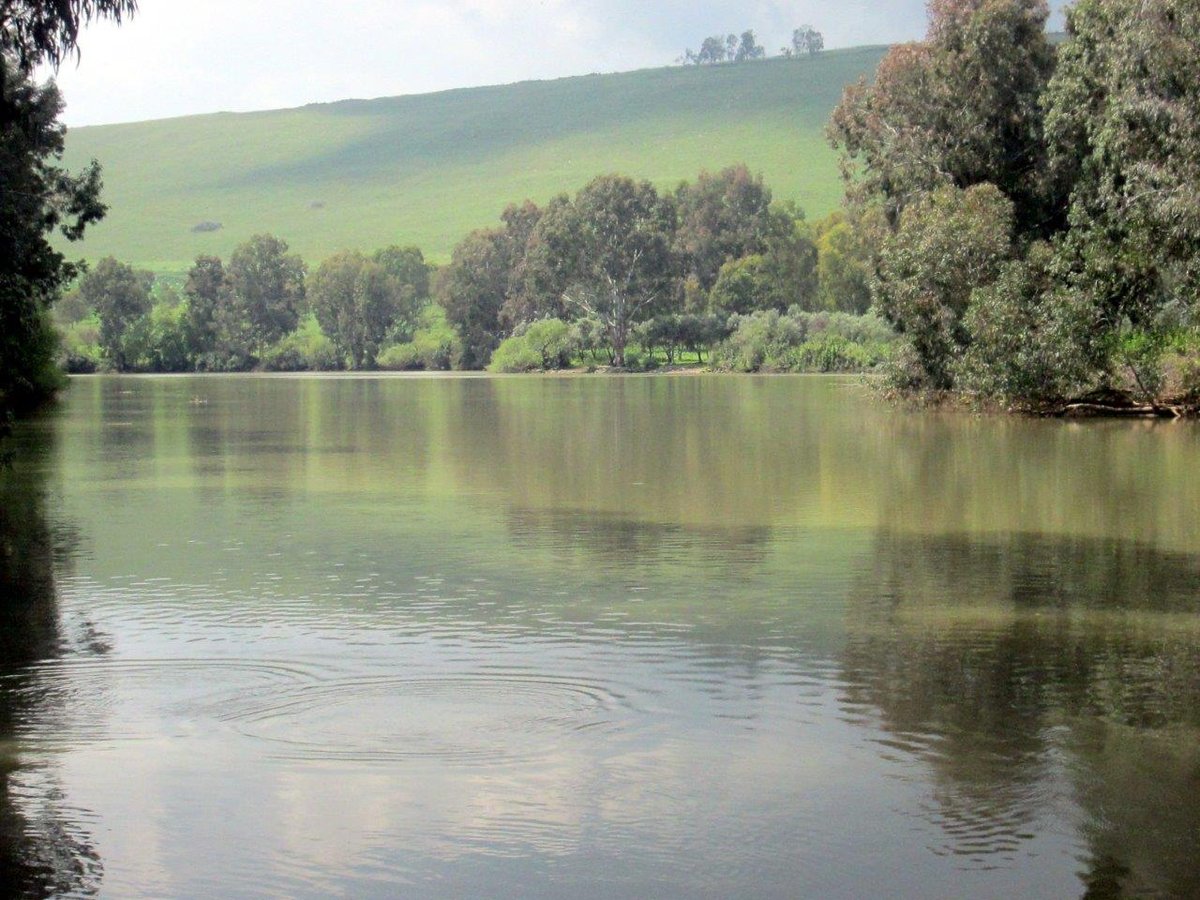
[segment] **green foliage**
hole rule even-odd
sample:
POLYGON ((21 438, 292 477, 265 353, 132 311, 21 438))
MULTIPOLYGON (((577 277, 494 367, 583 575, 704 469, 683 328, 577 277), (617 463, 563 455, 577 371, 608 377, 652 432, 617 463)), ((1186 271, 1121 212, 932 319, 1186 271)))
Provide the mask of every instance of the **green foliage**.
POLYGON ((653 355, 644 354, 640 348, 630 347, 621 362, 620 367, 632 372, 636 372, 645 371, 649 368, 653 368, 653 355))
POLYGON ((70 374, 91 374, 103 365, 104 356, 100 341, 101 322, 94 312, 68 326, 61 332, 61 342, 64 368, 70 374))
POLYGON ((4 438, 6 413, 20 415, 46 399, 51 397, 64 387, 66 382, 58 363, 61 352, 60 338, 49 312, 44 310, 36 312, 36 317, 26 328, 22 346, 8 358, 20 374, 14 379, 18 386, 9 399, 0 395, 0 439, 4 438))
MULTIPOLYGON (((80 271, 49 243, 56 231, 64 241, 78 241, 87 226, 102 217, 106 209, 100 202, 100 168, 93 162, 74 176, 58 164, 63 151, 64 127, 57 121, 63 102, 54 84, 36 86, 27 75, 34 61, 48 56, 52 61, 62 47, 56 33, 30 38, 0 27, 3 45, 0 55, 0 440, 5 436, 13 416, 27 411, 50 396, 62 382, 55 363, 58 350, 49 309, 63 287, 80 271), (16 53, 18 64, 11 62, 10 53, 16 53)), ((4 13, 21 18, 35 13, 25 6, 4 13)))
POLYGON ((758 309, 776 308, 774 304, 767 302, 769 288, 765 262, 762 255, 754 254, 727 262, 723 265, 709 295, 710 309, 716 313, 746 315, 758 309))
POLYGON ((568 367, 572 355, 577 349, 570 324, 558 319, 542 319, 521 328, 498 346, 492 357, 489 369, 496 372, 517 372, 558 369, 568 367))
POLYGON ((372 257, 373 262, 380 265, 394 280, 397 288, 394 298, 394 311, 391 332, 411 336, 417 327, 422 310, 427 306, 431 296, 431 267, 425 260, 422 251, 417 246, 406 246, 390 245, 375 252, 372 257))
POLYGON ((774 310, 756 312, 746 316, 735 316, 730 319, 731 334, 715 351, 714 362, 718 368, 747 372, 763 371, 830 372, 862 371, 876 367, 893 358, 897 335, 876 315, 857 316, 843 313, 809 312, 794 308, 784 315, 774 310))
POLYGON ((774 369, 785 368, 789 351, 802 343, 805 335, 803 327, 789 317, 780 315, 776 309, 735 317, 731 320, 733 327, 732 334, 716 353, 716 363, 719 367, 754 373, 764 368, 774 369))
POLYGON ((240 245, 232 253, 226 272, 230 291, 231 315, 245 325, 249 350, 258 353, 296 328, 304 302, 306 266, 299 256, 290 253, 287 242, 269 234, 259 234, 240 245))
POLYGON ((974 288, 993 282, 1002 264, 1011 254, 1012 204, 995 186, 983 184, 963 190, 941 187, 911 204, 903 213, 898 230, 888 238, 881 252, 876 297, 879 312, 906 338, 913 350, 916 367, 905 374, 913 384, 937 390, 953 387, 952 366, 970 341, 962 319, 974 288))
POLYGON ((760 176, 754 177, 744 163, 726 168, 715 174, 702 171, 694 183, 683 183, 675 192, 679 223, 674 235, 674 250, 682 259, 687 272, 695 276, 704 290, 711 289, 722 266, 729 261, 765 251, 768 239, 773 232, 790 228, 785 216, 773 216, 771 208, 772 193, 760 176))
POLYGON ((1154 402, 1165 382, 1163 359, 1166 349, 1165 337, 1161 332, 1138 329, 1125 332, 1113 336, 1114 347, 1111 357, 1128 372, 1136 393, 1144 402, 1154 402))
POLYGON ((659 316, 641 324, 634 332, 637 340, 653 359, 655 351, 662 350, 666 356, 668 365, 674 364, 676 355, 682 350, 693 352, 701 361, 705 352, 729 336, 728 317, 719 314, 705 315, 684 314, 659 316))
POLYGON ((512 373, 531 372, 542 368, 542 359, 536 349, 526 343, 521 335, 513 335, 501 342, 493 354, 488 369, 493 372, 512 373))
POLYGON ((1056 185, 1040 177, 1046 170, 1041 95, 1054 68, 1054 52, 1044 29, 1049 10, 1045 0, 935 0, 929 5, 930 23, 925 42, 898 45, 882 60, 873 82, 861 81, 847 90, 830 123, 829 135, 841 152, 850 190, 859 199, 883 202, 893 225, 910 202, 940 187, 968 188, 982 183, 993 183, 1013 204, 1016 233, 1044 235, 1053 229, 1061 198, 1056 185))
POLYGON ((817 249, 799 218, 789 225, 782 216, 777 219, 778 227, 766 238, 763 252, 727 261, 721 268, 709 296, 709 307, 712 312, 724 314, 745 314, 755 310, 774 309, 782 312, 792 307, 811 308, 816 305, 818 257, 817 249))
POLYGON ((1193 404, 1200 404, 1200 355, 1195 355, 1182 361, 1180 368, 1178 381, 1179 393, 1180 398, 1185 402, 1193 404))
POLYGON ((153 275, 137 272, 129 265, 108 257, 98 263, 80 282, 80 292, 86 304, 97 312, 101 325, 100 343, 107 361, 117 372, 129 371, 135 363, 138 349, 126 347, 127 336, 135 324, 150 311, 151 304, 150 291, 153 281, 153 275))
POLYGON ((310 313, 301 319, 297 328, 264 352, 260 364, 266 371, 335 371, 343 368, 344 359, 333 342, 323 331, 315 316, 310 313))
POLYGON ((448 320, 456 329, 460 338, 458 357, 454 361, 455 368, 476 369, 484 367, 501 339, 500 313, 508 295, 512 258, 511 244, 501 230, 475 231, 455 247, 450 264, 439 273, 434 293, 448 320))
MULTIPOLYGON (((341 357, 349 360, 352 369, 373 368, 376 356, 386 336, 393 331, 401 315, 410 322, 416 315, 411 310, 414 300, 412 284, 402 284, 399 278, 381 264, 367 258, 360 253, 343 252, 325 260, 309 280, 307 292, 310 307, 325 334, 329 336, 341 357)), ((403 260, 393 268, 405 275, 403 260)), ((401 328, 412 327, 406 322, 402 322, 401 328)))
POLYGON ((964 322, 972 342, 955 366, 955 383, 962 389, 993 400, 1043 403, 1066 398, 1085 389, 1097 374, 1095 355, 1089 356, 1088 349, 1093 336, 1098 333, 1095 319, 1068 298, 1055 294, 1052 247, 1037 243, 1024 260, 1015 260, 1005 263, 994 283, 974 290, 964 322))
POLYGON ((668 198, 661 197, 650 182, 637 182, 625 176, 610 175, 594 178, 571 200, 561 199, 538 221, 529 242, 563 249, 559 254, 530 255, 526 261, 528 281, 544 284, 549 293, 562 296, 571 313, 597 319, 604 329, 616 366, 624 366, 624 350, 635 324, 667 306, 674 297, 674 261, 670 246, 675 230, 675 204, 668 198))
MULTIPOLYGON (((1183 0, 1082 0, 1071 9, 1068 20, 1069 38, 1060 51, 1060 63, 1046 93, 1047 123, 1056 175, 1072 184, 1069 239, 1062 243, 1060 266, 1068 271, 1064 280, 1077 301, 1092 306, 1112 331, 1148 329, 1170 303, 1195 309, 1200 302, 1200 120, 1200 8, 1183 0)), ((1124 344, 1116 339, 1110 346, 1121 356, 1124 344)))
POLYGON ((439 371, 450 369, 454 359, 461 357, 461 346, 457 335, 448 322, 444 311, 438 304, 429 304, 422 311, 418 319, 418 326, 412 337, 411 341, 391 344, 381 352, 376 362, 379 368, 398 371, 413 370, 439 371))
POLYGON ((589 317, 584 317, 572 321, 572 341, 581 353, 586 351, 589 355, 592 363, 599 361, 598 353, 602 350, 608 351, 608 362, 612 362, 611 348, 608 347, 604 330, 599 320, 589 317))
MULTIPOLYGON (((877 307, 907 338, 892 367, 893 383, 906 389, 960 389, 1010 402, 1044 404, 1099 388, 1121 387, 1148 403, 1167 389, 1172 336, 1195 321, 1200 302, 1200 41, 1200 6, 1183 0, 1079 0, 1068 11, 1068 35, 1054 60, 1041 29, 1047 10, 1042 0, 938 0, 930 5, 931 25, 927 42, 895 49, 883 60, 875 83, 851 88, 834 116, 830 133, 845 155, 850 197, 861 224, 881 209, 891 232, 881 243, 874 286, 877 307)), ((838 263, 838 251, 823 248, 822 266, 838 263)))
POLYGON ((214 368, 209 362, 218 354, 226 354, 231 346, 243 342, 231 339, 231 332, 236 333, 237 325, 232 319, 235 314, 232 298, 232 288, 221 259, 213 256, 199 256, 187 276, 184 291, 187 301, 186 325, 190 355, 200 368, 214 368))
POLYGON ((822 34, 810 25, 805 25, 794 30, 790 47, 785 49, 785 53, 796 56, 813 56, 821 52, 824 48, 824 38, 822 34))
POLYGON ((132 368, 138 371, 159 373, 188 371, 191 367, 191 356, 189 342, 186 305, 178 303, 157 302, 149 312, 134 323, 125 337, 124 350, 132 368))
POLYGON ((748 29, 739 36, 734 34, 709 36, 703 40, 698 52, 688 48, 678 62, 694 66, 713 65, 725 62, 738 63, 766 59, 766 50, 757 41, 753 31, 748 29))
POLYGON ((563 368, 569 365, 571 356, 577 348, 573 343, 570 326, 564 321, 557 319, 545 319, 529 324, 522 336, 526 344, 539 354, 542 369, 563 368))
POLYGON ((824 373, 857 372, 872 369, 889 358, 884 345, 865 345, 854 343, 841 336, 833 335, 820 335, 803 343, 788 354, 788 368, 793 371, 817 372, 824 373))
POLYGON ((835 213, 816 225, 816 245, 818 257, 817 282, 819 286, 818 307, 858 314, 866 313, 871 303, 871 283, 873 275, 873 262, 871 250, 864 238, 863 229, 854 227, 844 213, 835 213))

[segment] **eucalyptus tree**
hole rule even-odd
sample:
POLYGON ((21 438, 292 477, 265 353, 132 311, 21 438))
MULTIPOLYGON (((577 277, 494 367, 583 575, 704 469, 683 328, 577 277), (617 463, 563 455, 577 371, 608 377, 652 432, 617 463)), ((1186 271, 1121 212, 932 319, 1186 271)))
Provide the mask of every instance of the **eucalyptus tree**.
POLYGON ((1200 311, 1200 104, 1200 7, 1190 0, 1081 0, 1068 10, 1068 38, 1061 48, 1059 66, 1047 89, 1047 120, 1053 167, 1073 188, 1070 214, 1071 232, 1062 256, 1074 292, 1089 297, 1101 318, 1116 327, 1125 319, 1140 327, 1149 326, 1165 307, 1174 303, 1192 320, 1200 311))
POLYGON ((899 372, 908 382, 907 386, 941 390, 954 387, 953 366, 971 340, 963 320, 975 290, 994 281, 1012 251, 1013 204, 994 185, 979 184, 963 190, 950 186, 941 187, 913 203, 905 212, 899 229, 884 242, 876 287, 877 310, 907 339, 915 357, 899 372))
POLYGON ((66 56, 78 53, 78 37, 83 26, 97 19, 109 19, 118 23, 137 12, 137 0, 0 0, 0 52, 13 58, 22 72, 29 73, 37 64, 44 63, 57 67, 66 56))
POLYGON ((132 361, 126 347, 126 338, 132 327, 151 311, 150 287, 153 283, 153 276, 135 271, 132 267, 111 257, 106 257, 84 276, 80 284, 80 292, 86 304, 95 309, 100 321, 100 344, 110 364, 119 372, 129 371, 132 361))
POLYGON ((804 25, 799 28, 795 29, 793 33, 791 47, 786 48, 789 55, 800 56, 813 56, 821 52, 824 48, 824 38, 822 33, 810 25, 804 25))
POLYGON ((1055 52, 1044 30, 1049 11, 1045 0, 930 0, 930 25, 924 42, 893 47, 880 64, 874 82, 861 81, 847 89, 830 122, 829 136, 840 153, 853 217, 860 222, 883 220, 885 240, 875 242, 873 291, 879 311, 907 338, 908 352, 897 372, 908 388, 953 388, 955 364, 970 342, 964 318, 973 290, 986 287, 999 275, 1001 263, 1018 255, 1033 241, 1051 237, 1064 228, 1068 184, 1049 166, 1043 96, 1055 68, 1055 52))
POLYGON ((399 278, 378 262, 355 252, 343 252, 325 260, 310 278, 308 289, 309 304, 323 330, 333 342, 341 356, 348 357, 352 368, 358 369, 374 367, 377 354, 400 314, 405 300, 411 298, 412 285, 402 285, 399 278))
POLYGON ((766 58, 765 47, 757 43, 753 30, 747 30, 741 34, 733 58, 734 62, 741 62, 758 60, 766 58))
POLYGON ((231 256, 227 269, 231 298, 231 312, 244 323, 250 352, 260 355, 270 345, 295 329, 298 323, 305 297, 306 266, 299 256, 288 253, 288 244, 274 235, 255 235, 237 247, 231 256))
POLYGON ((418 324, 421 311, 430 300, 432 267, 427 263, 421 250, 415 246, 391 245, 375 251, 370 260, 379 265, 395 282, 394 310, 390 327, 393 332, 405 340, 410 339, 418 324))
POLYGON ((457 368, 476 369, 486 366, 494 350, 517 324, 560 312, 560 301, 536 278, 528 283, 541 294, 532 297, 526 285, 527 251, 533 230, 543 214, 535 204, 528 202, 521 205, 510 205, 502 215, 502 227, 474 231, 454 248, 450 264, 439 272, 434 288, 435 298, 460 336, 461 344, 455 364, 457 368), (552 308, 546 310, 547 301, 552 308))
POLYGON ((992 182, 1014 203, 1016 233, 1044 237, 1062 226, 1063 185, 1049 178, 1041 97, 1054 70, 1055 53, 1045 27, 1049 12, 1046 0, 931 0, 929 30, 924 42, 899 45, 887 53, 870 84, 864 79, 847 88, 830 122, 829 136, 841 154, 848 187, 855 199, 883 203, 894 228, 907 203, 941 186, 965 187, 992 182))
MULTIPOLYGON (((626 347, 635 324, 671 307, 675 292, 676 260, 671 248, 676 221, 675 205, 671 197, 661 197, 651 183, 615 174, 595 178, 569 201, 561 201, 540 220, 531 239, 570 248, 572 252, 555 260, 545 283, 555 283, 566 307, 575 315, 598 320, 609 343, 615 365, 624 367, 626 347)), ((538 278, 537 266, 551 264, 548 257, 528 261, 531 278, 538 278)))
POLYGON ((722 265, 750 254, 765 252, 771 232, 788 229, 791 225, 772 214, 772 194, 760 175, 753 175, 745 164, 736 164, 716 173, 702 172, 694 182, 680 185, 674 196, 678 212, 678 226, 674 235, 674 248, 689 276, 694 274, 703 290, 708 291, 716 281, 722 265))

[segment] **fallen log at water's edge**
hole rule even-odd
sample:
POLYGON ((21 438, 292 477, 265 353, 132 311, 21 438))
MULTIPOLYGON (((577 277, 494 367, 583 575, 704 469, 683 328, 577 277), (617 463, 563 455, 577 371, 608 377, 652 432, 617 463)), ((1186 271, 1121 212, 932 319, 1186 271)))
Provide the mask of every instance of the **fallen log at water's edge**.
POLYGON ((1121 405, 1081 401, 1068 403, 1051 414, 1063 418, 1096 418, 1100 417, 1178 419, 1183 417, 1187 412, 1183 407, 1172 405, 1149 404, 1137 405, 1121 405))

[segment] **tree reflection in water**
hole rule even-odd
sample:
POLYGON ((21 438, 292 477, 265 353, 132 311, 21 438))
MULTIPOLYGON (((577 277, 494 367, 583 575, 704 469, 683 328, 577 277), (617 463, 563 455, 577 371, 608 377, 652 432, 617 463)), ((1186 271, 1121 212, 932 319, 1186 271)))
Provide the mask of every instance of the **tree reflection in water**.
POLYGON ((39 468, 49 452, 49 430, 32 423, 20 435, 21 444, 15 469, 0 473, 0 748, 0 897, 36 897, 62 894, 89 895, 98 892, 103 869, 89 835, 74 821, 79 811, 68 814, 53 772, 21 765, 19 732, 21 723, 36 705, 47 701, 32 690, 32 667, 62 655, 63 639, 54 581, 55 559, 68 549, 57 543, 46 516, 44 479, 39 468), (29 780, 37 783, 36 791, 23 787, 29 780))
POLYGON ((978 866, 1005 865, 1046 829, 1079 833, 1083 888, 1087 897, 1200 896, 1200 808, 1192 801, 1200 787, 1200 627, 1193 618, 1200 601, 1200 558, 1128 542, 1017 535, 987 539, 905 536, 883 531, 877 538, 873 566, 852 589, 844 667, 844 709, 851 715, 876 717, 887 734, 888 752, 928 767, 934 781, 926 816, 944 833, 944 845, 933 848, 978 866))

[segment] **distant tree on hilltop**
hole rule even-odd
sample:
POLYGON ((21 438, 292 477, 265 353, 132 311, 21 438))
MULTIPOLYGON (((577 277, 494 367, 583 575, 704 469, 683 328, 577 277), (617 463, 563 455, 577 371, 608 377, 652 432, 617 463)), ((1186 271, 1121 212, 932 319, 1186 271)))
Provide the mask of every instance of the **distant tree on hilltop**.
POLYGON ((751 61, 765 58, 766 54, 765 48, 756 42, 753 30, 746 30, 741 36, 734 57, 735 62, 751 61))
POLYGON ((783 50, 785 56, 812 56, 824 50, 824 38, 821 32, 809 25, 804 25, 793 31, 792 46, 783 50))
POLYGON ((766 51, 756 40, 753 30, 746 30, 739 36, 734 34, 710 36, 704 39, 698 51, 687 49, 678 61, 684 64, 699 65, 713 65, 725 62, 744 62, 766 58, 766 51))

